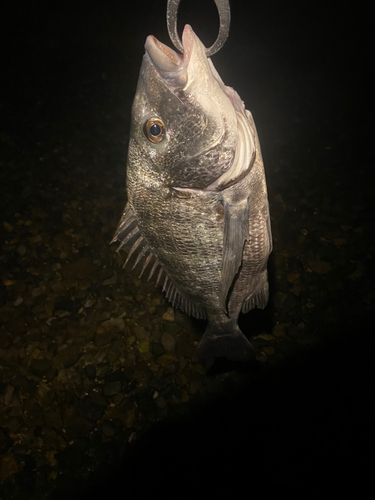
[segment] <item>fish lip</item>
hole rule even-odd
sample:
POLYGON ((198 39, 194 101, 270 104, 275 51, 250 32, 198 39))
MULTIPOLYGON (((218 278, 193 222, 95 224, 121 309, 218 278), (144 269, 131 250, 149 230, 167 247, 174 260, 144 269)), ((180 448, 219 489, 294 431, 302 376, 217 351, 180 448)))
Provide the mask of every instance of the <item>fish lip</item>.
POLYGON ((185 72, 189 63, 194 43, 194 33, 190 25, 185 25, 182 36, 182 43, 184 50, 183 54, 180 54, 158 40, 155 36, 151 35, 148 36, 145 43, 145 49, 152 62, 161 75, 166 78, 172 78, 181 73, 181 72, 185 72))

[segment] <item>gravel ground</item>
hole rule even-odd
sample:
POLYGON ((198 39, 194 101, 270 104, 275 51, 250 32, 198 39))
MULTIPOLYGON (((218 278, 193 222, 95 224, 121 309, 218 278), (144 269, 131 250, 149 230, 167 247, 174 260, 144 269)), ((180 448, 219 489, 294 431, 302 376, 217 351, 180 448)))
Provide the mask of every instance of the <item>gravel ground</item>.
MULTIPOLYGON (((118 496, 118 486, 125 495, 158 493, 165 498, 190 498, 208 484, 212 492, 234 492, 245 484, 249 492, 299 488, 303 492, 327 493, 328 488, 362 488, 366 483, 375 412, 372 348, 374 285, 373 190, 367 146, 370 142, 371 109, 366 116, 365 58, 366 30, 344 11, 341 23, 330 10, 322 19, 317 5, 306 14, 291 7, 264 3, 252 10, 253 31, 238 5, 232 8, 232 32, 225 48, 213 59, 224 81, 235 87, 255 117, 265 158, 275 247, 269 263, 271 296, 268 308, 240 317, 240 325, 257 350, 256 361, 246 365, 218 361, 208 372, 190 360, 205 326, 170 307, 160 290, 121 265, 125 256, 118 259, 111 239, 125 204, 125 166, 131 106, 146 35, 152 33, 166 43, 164 2, 148 3, 138 17, 128 15, 124 5, 93 3, 90 8, 51 5, 40 12, 32 6, 9 17, 17 26, 7 41, 1 78, 0 175, 0 478, 0 499, 37 500, 118 496), (348 25, 357 30, 346 38, 348 25)), ((198 33, 205 31, 204 21, 189 19, 198 33)), ((201 2, 190 2, 195 10, 201 2)))

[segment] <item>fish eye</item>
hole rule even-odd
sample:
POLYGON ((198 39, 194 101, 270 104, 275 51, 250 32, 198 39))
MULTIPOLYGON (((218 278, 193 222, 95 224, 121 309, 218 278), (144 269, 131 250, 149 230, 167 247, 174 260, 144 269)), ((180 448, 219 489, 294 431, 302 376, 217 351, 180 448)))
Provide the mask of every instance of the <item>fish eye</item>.
POLYGON ((155 143, 159 143, 163 138, 165 133, 165 129, 163 121, 159 118, 155 117, 150 117, 146 122, 144 126, 144 131, 145 135, 150 142, 155 143))

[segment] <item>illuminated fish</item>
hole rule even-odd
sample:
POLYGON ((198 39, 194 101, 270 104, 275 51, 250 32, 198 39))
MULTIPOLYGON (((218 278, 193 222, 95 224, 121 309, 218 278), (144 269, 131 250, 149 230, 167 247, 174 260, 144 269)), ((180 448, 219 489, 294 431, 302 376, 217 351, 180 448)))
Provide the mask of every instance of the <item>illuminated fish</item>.
POLYGON ((207 328, 198 347, 197 358, 209 367, 216 356, 243 361, 253 356, 253 347, 239 329, 237 322, 240 312, 247 312, 255 307, 264 308, 268 300, 267 260, 272 248, 270 221, 264 168, 257 134, 253 118, 236 92, 224 84, 206 53, 205 48, 190 26, 186 24, 182 39, 184 54, 180 55, 151 36, 147 37, 144 55, 133 105, 127 168, 127 186, 128 202, 114 237, 129 253, 127 261, 134 255, 135 265, 142 264, 142 274, 146 269, 150 277, 156 276, 172 305, 196 317, 208 319, 207 328))

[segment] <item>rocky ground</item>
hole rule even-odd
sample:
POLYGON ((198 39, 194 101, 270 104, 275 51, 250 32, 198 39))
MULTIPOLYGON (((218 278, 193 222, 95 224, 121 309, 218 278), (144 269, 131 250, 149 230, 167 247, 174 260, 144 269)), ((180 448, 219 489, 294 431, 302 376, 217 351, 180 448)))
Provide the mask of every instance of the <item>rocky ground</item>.
MULTIPOLYGON (((205 326, 169 306, 161 291, 122 265, 110 241, 125 204, 125 165, 130 111, 145 36, 151 32, 158 36, 154 23, 164 23, 164 14, 129 20, 125 11, 76 12, 44 26, 29 39, 12 37, 1 77, 6 89, 1 98, 0 159, 0 271, 0 499, 30 500, 107 495, 121 484, 124 494, 162 491, 164 498, 190 498, 205 480, 213 488, 233 488, 245 478, 249 486, 287 488, 301 485, 321 491, 329 478, 331 485, 345 485, 349 477, 359 488, 366 479, 366 451, 371 443, 374 408, 371 316, 375 294, 372 277, 374 248, 372 200, 375 194, 368 175, 370 164, 366 152, 368 134, 353 76, 342 82, 346 61, 334 42, 328 55, 320 45, 319 58, 307 44, 305 60, 286 36, 280 48, 276 37, 260 36, 267 16, 260 18, 258 37, 240 38, 244 27, 238 19, 232 39, 217 57, 217 67, 224 80, 236 88, 256 119, 265 158, 274 241, 270 267, 271 300, 265 311, 254 311, 240 318, 240 325, 257 350, 256 360, 246 366, 220 361, 208 372, 190 360, 205 326), (211 477, 208 464, 220 472, 211 477), (251 54, 244 60, 242 50, 251 54)), ((31 22, 38 16, 30 10, 31 22)))

